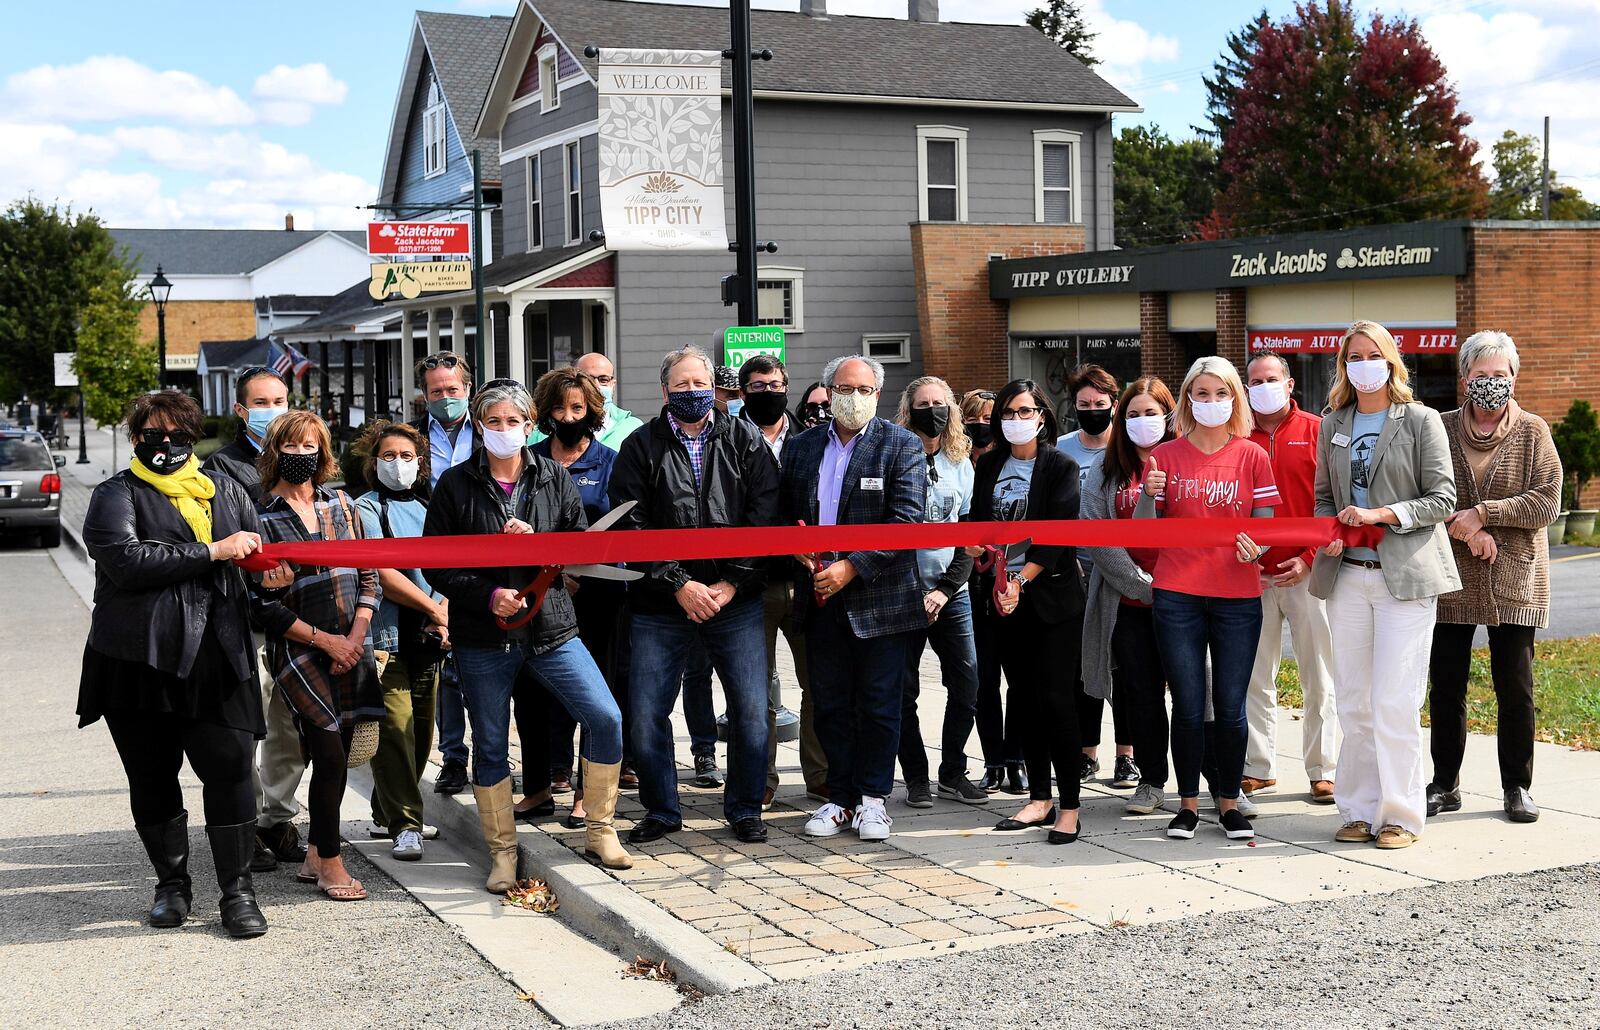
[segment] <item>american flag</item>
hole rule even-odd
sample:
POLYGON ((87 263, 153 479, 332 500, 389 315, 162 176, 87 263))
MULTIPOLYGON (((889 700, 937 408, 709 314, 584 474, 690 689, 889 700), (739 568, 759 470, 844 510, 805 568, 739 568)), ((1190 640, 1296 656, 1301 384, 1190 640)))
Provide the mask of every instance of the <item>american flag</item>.
POLYGON ((292 374, 296 380, 303 375, 306 370, 315 366, 315 362, 311 359, 288 345, 273 341, 269 345, 267 364, 277 374, 286 377, 292 374))

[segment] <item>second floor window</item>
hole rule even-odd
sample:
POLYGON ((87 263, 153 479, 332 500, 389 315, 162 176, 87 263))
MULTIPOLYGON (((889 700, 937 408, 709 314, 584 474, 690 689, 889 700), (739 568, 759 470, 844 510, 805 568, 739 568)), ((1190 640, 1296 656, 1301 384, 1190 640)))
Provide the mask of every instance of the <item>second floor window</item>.
POLYGON ((1077 185, 1077 159, 1079 134, 1064 130, 1035 130, 1034 135, 1035 178, 1036 182, 1035 211, 1036 222, 1052 224, 1076 223, 1081 221, 1077 185))
POLYGON ((530 252, 542 249, 542 183, 540 155, 534 154, 525 159, 528 206, 528 248, 530 252))
POLYGON ((757 324, 781 326, 788 332, 804 332, 804 271, 799 268, 765 266, 759 269, 757 288, 757 324))
POLYGON ((555 47, 551 45, 542 49, 539 55, 539 77, 541 96, 541 113, 546 113, 559 107, 560 99, 558 84, 559 72, 558 58, 555 47))
POLYGON ((447 110, 436 80, 430 80, 423 117, 424 156, 424 176, 432 176, 444 172, 446 168, 447 110))
POLYGON ((966 129, 952 126, 918 126, 919 219, 924 221, 963 222, 967 220, 966 162, 966 129))
POLYGON ((566 226, 568 244, 581 241, 582 198, 581 163, 580 144, 576 140, 564 146, 566 186, 566 226))

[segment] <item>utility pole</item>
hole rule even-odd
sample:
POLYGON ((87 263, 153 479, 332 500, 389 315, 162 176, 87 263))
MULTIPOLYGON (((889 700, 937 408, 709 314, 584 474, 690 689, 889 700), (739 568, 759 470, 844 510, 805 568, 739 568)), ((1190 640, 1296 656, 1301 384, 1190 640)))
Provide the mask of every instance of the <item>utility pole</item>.
POLYGON ((1550 116, 1545 116, 1543 122, 1543 151, 1541 181, 1541 220, 1546 221, 1550 220, 1550 191, 1549 156, 1550 134, 1550 116))
POLYGON ((735 148, 736 257, 738 325, 753 326, 757 324, 757 263, 753 124, 754 114, 751 60, 750 0, 730 0, 732 79, 732 106, 735 148))

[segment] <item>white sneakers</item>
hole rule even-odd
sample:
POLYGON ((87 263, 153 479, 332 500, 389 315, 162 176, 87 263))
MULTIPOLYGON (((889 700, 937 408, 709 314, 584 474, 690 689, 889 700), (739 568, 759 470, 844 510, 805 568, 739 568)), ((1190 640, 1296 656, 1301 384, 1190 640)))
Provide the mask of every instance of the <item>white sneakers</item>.
POLYGON ((852 824, 853 812, 830 802, 824 804, 816 810, 806 824, 805 831, 808 836, 817 837, 830 837, 836 835, 852 824))
POLYGON ((417 831, 408 829, 400 832, 396 838, 391 854, 393 858, 403 861, 417 861, 421 859, 423 854, 423 835, 417 831))
POLYGON ((862 841, 878 841, 887 839, 890 835, 892 822, 886 811, 884 798, 864 797, 854 816, 853 827, 862 841))

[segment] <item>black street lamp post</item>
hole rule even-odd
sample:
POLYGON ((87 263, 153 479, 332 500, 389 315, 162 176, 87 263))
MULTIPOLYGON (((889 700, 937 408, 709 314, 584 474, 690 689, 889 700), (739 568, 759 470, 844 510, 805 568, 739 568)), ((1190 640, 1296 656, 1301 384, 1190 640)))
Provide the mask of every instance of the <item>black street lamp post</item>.
POLYGON ((172 284, 163 274, 162 266, 158 264, 156 273, 149 285, 149 290, 157 311, 158 329, 158 389, 164 389, 166 384, 166 343, 164 310, 170 295, 172 284))

